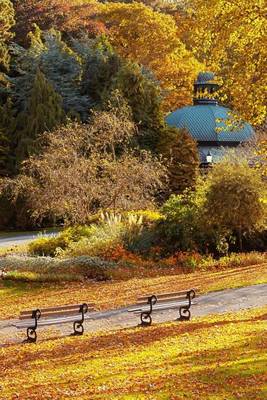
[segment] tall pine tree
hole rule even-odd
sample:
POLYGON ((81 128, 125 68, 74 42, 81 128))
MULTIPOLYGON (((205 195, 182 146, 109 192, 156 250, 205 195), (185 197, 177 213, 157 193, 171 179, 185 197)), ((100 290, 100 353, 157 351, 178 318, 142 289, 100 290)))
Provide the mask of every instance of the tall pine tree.
POLYGON ((15 120, 12 102, 9 98, 6 103, 2 106, 0 106, 0 176, 6 176, 12 174, 12 157, 11 152, 12 138, 14 133, 15 127, 15 120))
POLYGON ((37 72, 25 112, 23 112, 18 115, 17 138, 17 144, 15 152, 18 165, 19 163, 30 155, 38 151, 38 147, 36 140, 41 133, 51 130, 55 127, 64 122, 65 118, 65 114, 62 105, 62 97, 56 92, 51 84, 47 80, 42 72, 38 68, 37 72))

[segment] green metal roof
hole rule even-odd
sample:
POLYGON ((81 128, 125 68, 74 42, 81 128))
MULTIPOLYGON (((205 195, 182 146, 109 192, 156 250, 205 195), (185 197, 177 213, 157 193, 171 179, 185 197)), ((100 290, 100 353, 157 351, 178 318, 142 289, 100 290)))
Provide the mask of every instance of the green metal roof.
POLYGON ((168 125, 179 128, 186 128, 195 140, 199 142, 242 142, 251 138, 254 133, 253 128, 247 123, 242 124, 242 127, 234 130, 227 127, 224 121, 229 120, 229 113, 231 113, 230 109, 214 104, 209 105, 206 104, 190 106, 179 109, 171 113, 165 118, 168 125), (217 128, 223 128, 221 131, 217 128))

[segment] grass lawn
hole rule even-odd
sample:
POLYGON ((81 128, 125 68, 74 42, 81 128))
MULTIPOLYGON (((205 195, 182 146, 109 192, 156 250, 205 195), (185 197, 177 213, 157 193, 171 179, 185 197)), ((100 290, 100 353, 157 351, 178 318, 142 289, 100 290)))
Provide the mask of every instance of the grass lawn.
POLYGON ((138 295, 154 292, 167 291, 175 291, 180 289, 195 288, 199 288, 199 293, 205 293, 211 291, 262 283, 267 283, 267 264, 231 269, 216 272, 197 272, 188 274, 170 275, 155 277, 146 277, 134 278, 124 281, 99 282, 47 283, 42 284, 38 283, 29 283, 13 281, 0 281, 0 319, 17 317, 20 311, 24 309, 37 307, 75 303, 94 301, 98 309, 102 310, 115 308, 133 303, 138 295))
POLYGON ((82 337, 69 337, 51 340, 46 340, 35 345, 14 345, 0 349, 0 399, 49 399, 53 400, 74 399, 118 399, 137 400, 146 399, 177 400, 181 399, 202 400, 262 400, 267 398, 267 306, 259 309, 217 316, 194 319, 190 322, 161 324, 142 329, 138 328, 109 333, 89 334, 82 337))

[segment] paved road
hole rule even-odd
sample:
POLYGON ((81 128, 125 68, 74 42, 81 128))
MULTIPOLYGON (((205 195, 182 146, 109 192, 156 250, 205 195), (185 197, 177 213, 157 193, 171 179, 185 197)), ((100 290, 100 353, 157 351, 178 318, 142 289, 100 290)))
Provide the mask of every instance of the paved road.
POLYGON ((4 233, 0 233, 0 247, 11 247, 17 245, 23 244, 31 241, 35 239, 39 236, 52 236, 57 234, 58 230, 53 230, 49 229, 48 231, 43 230, 41 231, 24 232, 4 233))
MULTIPOLYGON (((197 303, 191 309, 193 318, 202 316, 242 310, 267 305, 267 284, 261 284, 242 288, 234 289, 229 289, 221 291, 213 292, 197 297, 197 303)), ((92 319, 85 322, 85 332, 108 331, 118 329, 122 329, 137 326, 139 323, 139 317, 127 312, 127 308, 95 313, 92 319)), ((20 333, 11 325, 13 321, 9 320, 4 321, 0 321, 0 347, 9 343, 19 343, 26 334, 20 333)), ((52 328, 41 328, 39 337, 42 338, 47 330, 53 331, 55 336, 61 336, 69 335, 72 331, 72 324, 66 324, 52 328)), ((177 309, 159 313, 152 317, 155 323, 171 321, 177 319, 178 315, 177 309)))

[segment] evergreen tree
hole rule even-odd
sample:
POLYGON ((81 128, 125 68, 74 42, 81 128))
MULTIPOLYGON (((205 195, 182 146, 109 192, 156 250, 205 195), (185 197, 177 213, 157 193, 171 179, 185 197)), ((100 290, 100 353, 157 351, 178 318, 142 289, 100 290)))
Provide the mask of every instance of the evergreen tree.
POLYGON ((158 151, 165 157, 169 159, 168 176, 169 174, 169 187, 171 192, 177 194, 182 193, 185 189, 194 187, 199 169, 199 157, 196 143, 185 129, 181 129, 171 128, 166 126, 162 133, 161 140, 158 147, 158 151))
MULTIPOLYGON (((106 93, 110 93, 113 80, 121 66, 121 59, 115 52, 105 36, 101 36, 101 37, 91 42, 91 47, 87 47, 85 67, 82 82, 82 86, 83 92, 92 98, 96 105, 102 105, 106 93)), ((76 46, 77 48, 77 41, 76 46)))
POLYGON ((13 35, 11 29, 15 23, 14 18, 14 11, 12 3, 10 0, 0 0, 0 105, 6 102, 7 94, 7 84, 8 84, 6 75, 5 75, 9 68, 10 56, 8 46, 8 42, 12 39, 13 35))
POLYGON ((37 70, 40 68, 47 79, 61 96, 63 100, 63 107, 65 112, 81 116, 81 120, 86 120, 88 116, 88 111, 92 103, 91 99, 85 94, 81 94, 81 81, 83 66, 79 56, 76 52, 72 50, 62 41, 60 33, 52 29, 46 32, 42 32, 36 25, 34 31, 29 36, 31 43, 30 47, 26 49, 18 45, 12 45, 12 51, 14 58, 13 65, 14 77, 10 79, 13 89, 12 95, 16 107, 18 111, 25 111, 37 70))
POLYGON ((16 151, 16 155, 17 163, 19 163, 30 155, 38 150, 36 140, 41 133, 51 130, 55 127, 64 122, 65 118, 65 114, 62 107, 62 98, 54 89, 52 85, 48 82, 43 73, 39 70, 37 70, 27 107, 25 112, 23 112, 18 115, 18 132, 16 151))
POLYGON ((14 132, 15 128, 15 119, 13 113, 12 101, 9 98, 6 103, 2 106, 0 106, 0 176, 4 176, 9 175, 12 171, 12 159, 11 154, 12 136, 14 132))
POLYGON ((128 102, 132 112, 133 120, 138 127, 139 133, 139 145, 144 148, 154 151, 157 151, 157 146, 164 128, 164 120, 161 108, 162 99, 160 87, 148 71, 136 64, 129 62, 121 62, 121 66, 118 71, 113 77, 110 87, 105 90, 102 95, 104 105, 109 102, 109 100, 112 96, 112 92, 118 90, 128 102))
POLYGON ((113 80, 113 84, 110 90, 118 89, 128 101, 129 104, 132 109, 134 121, 139 124, 142 129, 157 130, 163 126, 163 115, 161 111, 161 91, 153 77, 149 72, 138 65, 130 62, 126 62, 122 66, 113 80))
POLYGON ((0 71, 4 69, 4 71, 8 69, 10 59, 8 50, 7 43, 13 36, 11 29, 15 22, 14 19, 14 11, 12 3, 10 0, 0 0, 0 71))
POLYGON ((52 83, 56 91, 62 96, 64 109, 67 113, 78 114, 84 122, 88 117, 89 108, 93 105, 91 98, 84 93, 81 93, 81 82, 83 70, 83 66, 79 57, 62 39, 60 32, 52 29, 42 34, 46 49, 41 55, 39 64, 48 80, 52 83))

